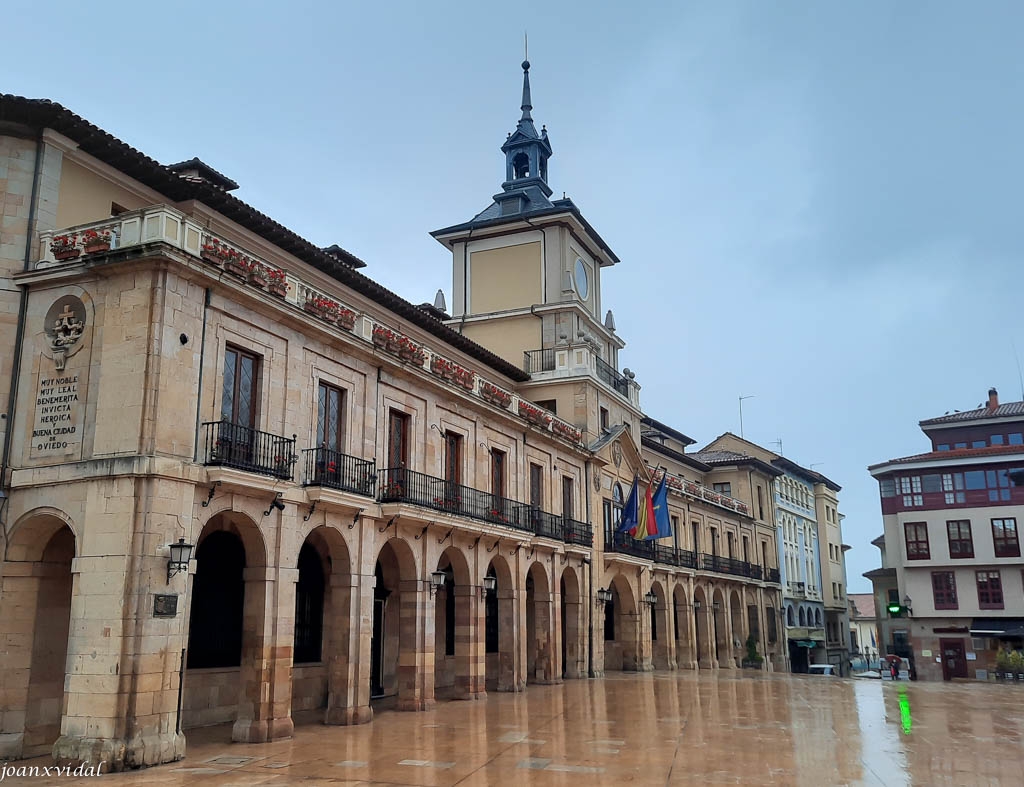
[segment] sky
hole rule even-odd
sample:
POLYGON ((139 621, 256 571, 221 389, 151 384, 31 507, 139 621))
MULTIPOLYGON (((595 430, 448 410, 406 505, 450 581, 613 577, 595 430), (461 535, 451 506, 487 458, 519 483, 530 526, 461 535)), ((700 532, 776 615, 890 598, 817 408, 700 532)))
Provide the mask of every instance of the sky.
POLYGON ((738 397, 742 394, 745 437, 816 469, 840 484, 850 592, 871 590, 862 573, 878 566, 879 552, 868 543, 882 532, 877 486, 866 465, 928 449, 918 420, 978 406, 995 385, 1003 402, 1024 398, 1017 354, 1024 351, 1017 266, 1022 255, 1021 210, 1024 60, 1019 44, 1024 4, 1008 2, 685 2, 647 5, 604 2, 428 3, 224 2, 156 6, 123 2, 20 2, 5 10, 7 36, 0 91, 55 100, 164 164, 197 156, 242 185, 236 195, 321 246, 337 243, 369 263, 364 272, 415 303, 430 301, 439 287, 451 298, 451 259, 427 233, 468 219, 488 205, 505 175, 500 146, 519 116, 524 31, 528 31, 534 119, 548 128, 554 151, 548 179, 557 196, 566 191, 622 261, 603 273, 603 307, 613 309, 619 334, 629 343, 619 360, 636 373, 645 412, 706 444, 725 431, 739 432, 738 397))

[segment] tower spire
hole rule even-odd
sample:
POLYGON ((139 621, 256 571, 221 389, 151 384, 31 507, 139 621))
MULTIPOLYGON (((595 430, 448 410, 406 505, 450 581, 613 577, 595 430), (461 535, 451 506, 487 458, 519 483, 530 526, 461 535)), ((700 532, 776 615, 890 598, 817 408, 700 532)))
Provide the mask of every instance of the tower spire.
POLYGON ((531 111, 532 109, 532 103, 529 76, 529 72, 530 64, 528 60, 524 60, 522 66, 524 73, 523 82, 522 103, 521 107, 522 113, 521 121, 527 120, 532 121, 531 111))

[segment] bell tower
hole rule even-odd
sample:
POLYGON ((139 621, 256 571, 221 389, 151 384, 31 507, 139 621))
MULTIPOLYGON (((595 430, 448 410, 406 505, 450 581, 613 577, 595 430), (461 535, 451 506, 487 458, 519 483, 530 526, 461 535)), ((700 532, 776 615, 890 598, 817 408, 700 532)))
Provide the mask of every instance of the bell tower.
POLYGON ((503 193, 495 196, 495 200, 500 206, 501 215, 513 215, 522 212, 528 205, 541 203, 551 196, 552 191, 547 182, 548 160, 552 155, 552 150, 545 126, 538 134, 531 115, 532 103, 529 75, 530 62, 525 59, 522 64, 523 72, 523 84, 521 110, 522 114, 514 132, 510 133, 501 148, 506 157, 506 179, 502 185, 503 193))

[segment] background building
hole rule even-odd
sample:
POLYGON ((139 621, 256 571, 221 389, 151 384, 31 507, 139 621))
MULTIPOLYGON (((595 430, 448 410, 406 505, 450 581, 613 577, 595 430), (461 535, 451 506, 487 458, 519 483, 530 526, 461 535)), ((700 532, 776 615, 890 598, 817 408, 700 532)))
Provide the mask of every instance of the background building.
POLYGON ((919 422, 931 445, 928 452, 889 460, 868 468, 879 484, 884 527, 883 569, 866 574, 874 582, 876 599, 903 607, 886 621, 886 647, 908 647, 913 654, 919 679, 986 678, 1000 647, 1020 649, 1024 632, 1024 593, 1018 523, 1024 511, 1024 489, 1014 485, 1010 477, 1024 460, 1024 402, 1000 404, 996 390, 990 389, 987 404, 971 411, 953 413, 919 422))
POLYGON ((878 645, 877 619, 873 594, 854 594, 849 594, 850 614, 849 632, 850 640, 850 653, 854 668, 865 668, 878 660, 880 656, 878 645))

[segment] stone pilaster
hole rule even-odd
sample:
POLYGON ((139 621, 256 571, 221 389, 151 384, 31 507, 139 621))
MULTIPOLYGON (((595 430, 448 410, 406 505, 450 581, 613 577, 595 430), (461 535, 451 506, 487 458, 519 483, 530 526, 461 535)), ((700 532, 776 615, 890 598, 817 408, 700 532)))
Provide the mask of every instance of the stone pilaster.
POLYGON ((324 720, 326 724, 343 725, 364 723, 370 721, 373 715, 369 702, 370 637, 359 635, 372 629, 372 605, 374 577, 334 573, 330 578, 331 602, 329 627, 331 638, 328 648, 328 701, 324 720))

